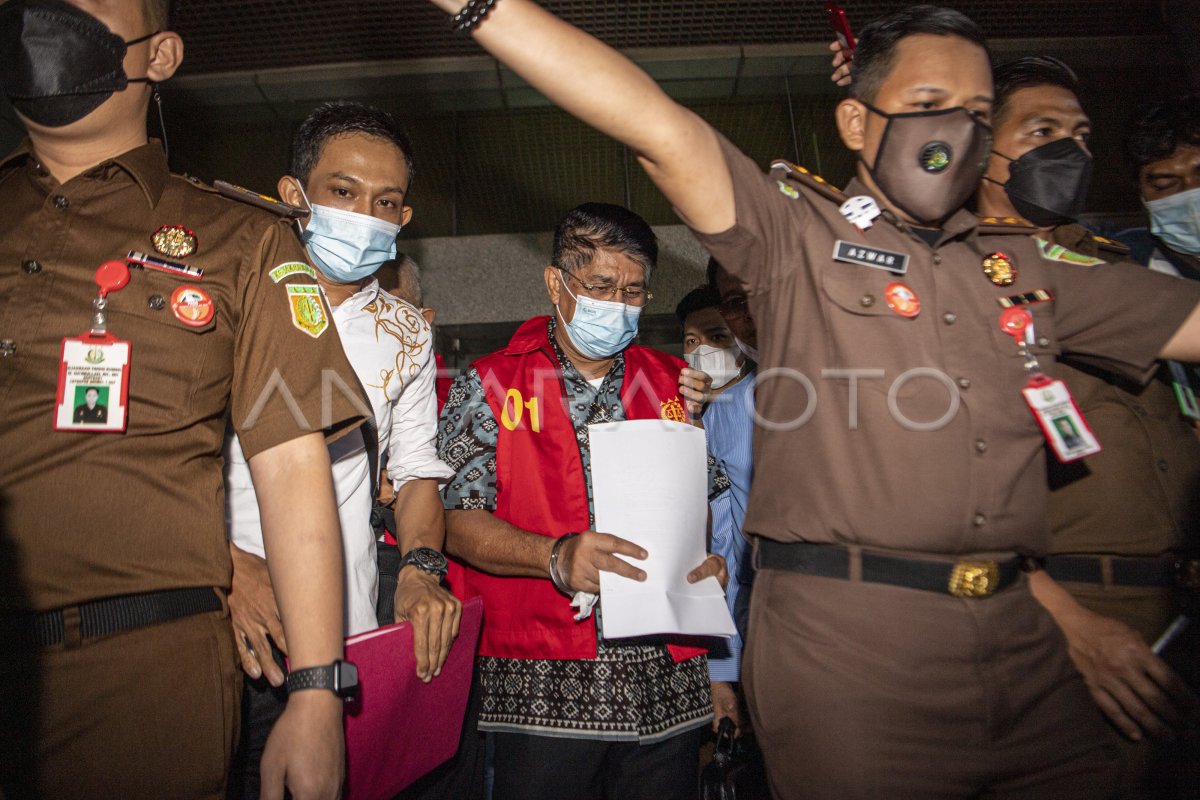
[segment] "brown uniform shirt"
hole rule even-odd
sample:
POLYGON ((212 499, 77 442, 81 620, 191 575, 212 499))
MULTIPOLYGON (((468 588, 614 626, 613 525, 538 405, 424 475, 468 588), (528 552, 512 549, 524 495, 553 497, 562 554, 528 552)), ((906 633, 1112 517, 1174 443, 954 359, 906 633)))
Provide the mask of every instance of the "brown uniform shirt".
MULTIPOLYGON (((1167 367, 1160 367, 1153 380, 1144 385, 1120 379, 1074 363, 1068 355, 1055 367, 1055 375, 1067 382, 1086 419, 1104 448, 1102 452, 1068 465, 1049 460, 1049 522, 1054 535, 1053 552, 1153 556, 1184 548, 1200 531, 1200 445, 1190 422, 1181 414, 1167 367)), ((1077 224, 1055 228, 1053 240, 1080 253, 1109 260, 1122 260, 1122 254, 1077 224)))
MULTIPOLYGON (((1064 350, 1141 379, 1149 373, 1160 348, 1200 300, 1200 289, 1124 263, 1084 267, 1043 258, 1027 227, 1013 226, 1010 234, 984 232, 976 216, 961 210, 948 220, 935 247, 882 217, 863 232, 841 217, 837 201, 779 169, 767 175, 723 138, 724 154, 733 179, 737 221, 729 231, 697 238, 728 270, 749 285, 750 309, 757 322, 763 359, 758 378, 757 409, 762 418, 754 443, 756 476, 744 529, 775 540, 855 543, 876 548, 944 554, 1004 552, 1045 553, 1049 546, 1043 437, 1020 393, 1028 379, 1014 341, 1000 331, 998 298, 1039 289, 1049 289, 1055 300, 1028 306, 1036 324, 1035 352, 1045 368, 1064 350), (837 241, 908 256, 906 275, 834 259, 837 241), (996 287, 982 272, 983 258, 1002 251, 1017 268, 1015 284, 996 287), (888 306, 887 286, 902 281, 921 303, 919 315, 906 319, 888 306), (860 378, 854 399, 848 379, 828 370, 876 370, 860 378), (935 429, 913 430, 924 422, 935 429)), ((845 195, 869 195, 864 185, 852 180, 845 195)))
MULTIPOLYGON (((109 596, 191 586, 229 586, 230 568, 225 531, 221 447, 230 418, 248 457, 315 429, 342 434, 362 419, 351 400, 336 387, 323 404, 322 372, 335 373, 351 387, 359 386, 322 300, 325 328, 315 337, 295 324, 287 284, 314 282, 303 272, 272 278, 268 273, 279 264, 305 261, 304 251, 286 223, 266 212, 220 197, 205 187, 169 173, 160 145, 150 142, 60 184, 40 166, 27 144, 0 162, 0 406, 5 410, 0 431, 3 543, 18 580, 0 590, 2 606, 46 610, 109 596), (108 296, 108 332, 131 343, 127 432, 123 433, 55 432, 54 419, 62 339, 86 333, 90 329, 95 268, 134 249, 158 256, 150 237, 162 225, 182 225, 194 232, 198 246, 193 255, 173 259, 204 270, 199 282, 151 269, 134 269, 128 286, 108 296), (215 304, 215 316, 203 327, 185 326, 171 310, 172 292, 184 284, 204 290, 215 304)), ((301 319, 317 332, 320 315, 301 319)))

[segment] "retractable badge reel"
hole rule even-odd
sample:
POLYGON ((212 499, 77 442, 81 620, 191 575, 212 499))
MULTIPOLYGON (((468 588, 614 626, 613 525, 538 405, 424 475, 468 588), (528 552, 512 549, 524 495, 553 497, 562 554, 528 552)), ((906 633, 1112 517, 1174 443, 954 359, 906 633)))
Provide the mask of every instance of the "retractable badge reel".
POLYGON ((99 295, 93 302, 94 312, 90 331, 80 336, 63 338, 54 429, 62 431, 101 432, 124 432, 127 426, 128 386, 131 344, 116 338, 107 329, 108 295, 126 286, 131 278, 126 262, 114 260, 103 263, 94 273, 99 295))
POLYGON ((1004 309, 998 322, 1002 331, 1013 338, 1024 361, 1024 368, 1029 377, 1022 393, 1041 429, 1046 440, 1060 462, 1067 463, 1101 451, 1101 447, 1063 381, 1051 378, 1044 374, 1036 357, 1029 349, 1035 340, 1033 316, 1023 307, 1017 306, 1004 309))

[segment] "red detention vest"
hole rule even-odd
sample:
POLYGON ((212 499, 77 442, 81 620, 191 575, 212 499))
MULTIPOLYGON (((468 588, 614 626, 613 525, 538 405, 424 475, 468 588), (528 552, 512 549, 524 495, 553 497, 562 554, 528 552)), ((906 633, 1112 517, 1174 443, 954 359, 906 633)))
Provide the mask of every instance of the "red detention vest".
MULTIPOLYGON (((524 530, 555 538, 589 529, 587 491, 579 447, 568 411, 562 375, 548 336, 548 316, 531 318, 519 328, 505 349, 475 361, 488 403, 498 424, 496 516, 524 530)), ((573 609, 547 578, 498 577, 466 567, 452 570, 451 583, 461 598, 482 595, 484 604, 484 622, 479 655, 531 659, 594 659, 597 652, 594 616, 576 623, 573 609)), ((627 419, 665 418, 685 421, 685 406, 678 392, 678 376, 684 361, 638 345, 625 349, 625 375, 620 395, 627 419)), ((701 647, 667 645, 678 662, 706 652, 701 647)))

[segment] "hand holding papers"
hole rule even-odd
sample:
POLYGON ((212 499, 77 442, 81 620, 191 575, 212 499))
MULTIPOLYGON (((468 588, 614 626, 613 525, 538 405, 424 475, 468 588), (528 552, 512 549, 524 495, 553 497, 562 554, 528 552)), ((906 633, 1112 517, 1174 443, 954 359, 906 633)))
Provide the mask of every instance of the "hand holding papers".
POLYGON ((683 423, 655 420, 636 420, 589 426, 596 529, 636 543, 648 552, 647 560, 633 562, 647 574, 643 583, 606 571, 599 573, 604 638, 614 638, 667 633, 728 636, 736 632, 719 583, 714 577, 688 584, 687 575, 706 559, 705 534, 708 516, 705 436, 702 430, 683 423))

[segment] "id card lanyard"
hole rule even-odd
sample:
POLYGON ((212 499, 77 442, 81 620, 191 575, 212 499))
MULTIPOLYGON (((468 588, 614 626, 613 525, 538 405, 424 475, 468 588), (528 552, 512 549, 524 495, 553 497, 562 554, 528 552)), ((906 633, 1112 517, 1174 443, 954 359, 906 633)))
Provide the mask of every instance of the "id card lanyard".
POLYGON ((1024 361, 1023 366, 1028 376, 1022 395, 1038 423, 1048 444, 1060 462, 1067 463, 1101 451, 1101 447, 1063 381, 1051 378, 1044 374, 1036 357, 1028 348, 1036 341, 1032 315, 1024 307, 1016 306, 1005 309, 1001 314, 999 322, 1001 331, 1013 338, 1024 361))
POLYGON ((54 426, 55 430, 93 433, 106 432, 125 432, 128 419, 128 386, 131 344, 116 338, 107 329, 108 294, 119 290, 129 283, 130 273, 125 261, 106 261, 94 273, 99 295, 93 302, 94 312, 90 331, 80 336, 63 338, 54 426))

